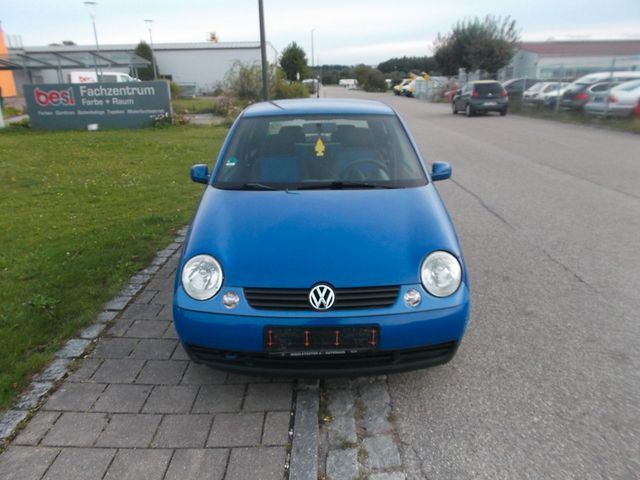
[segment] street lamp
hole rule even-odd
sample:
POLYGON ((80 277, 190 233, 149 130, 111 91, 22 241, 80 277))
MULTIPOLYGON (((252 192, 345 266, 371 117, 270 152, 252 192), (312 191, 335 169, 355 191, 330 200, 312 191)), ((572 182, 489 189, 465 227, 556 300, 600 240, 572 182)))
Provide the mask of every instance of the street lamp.
POLYGON ((94 64, 97 80, 99 80, 99 76, 97 60, 97 53, 99 53, 99 46, 96 25, 95 19, 96 15, 97 2, 93 1, 83 1, 84 5, 87 7, 90 17, 92 21, 93 28, 96 47, 96 54, 93 55, 94 59, 94 64))
POLYGON ((313 71, 314 65, 314 36, 315 28, 311 30, 311 65, 313 71))
POLYGON ((154 80, 157 80, 157 70, 155 56, 153 48, 152 29, 153 20, 151 19, 145 19, 144 21, 147 26, 149 32, 150 46, 152 57, 152 64, 153 70, 154 80))

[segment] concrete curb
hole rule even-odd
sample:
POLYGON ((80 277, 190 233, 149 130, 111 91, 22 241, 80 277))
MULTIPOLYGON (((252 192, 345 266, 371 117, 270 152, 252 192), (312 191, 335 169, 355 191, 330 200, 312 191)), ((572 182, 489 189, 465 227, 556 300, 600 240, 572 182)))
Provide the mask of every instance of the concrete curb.
POLYGON ((317 480, 318 464, 319 429, 318 419, 319 407, 319 380, 309 382, 299 381, 296 393, 296 405, 289 474, 289 480, 317 480))
POLYGON ((184 240, 188 227, 183 227, 178 233, 175 239, 165 248, 157 253, 150 265, 133 275, 127 284, 116 297, 107 302, 103 310, 97 317, 95 321, 80 332, 79 337, 68 340, 65 344, 55 355, 55 359, 41 372, 35 376, 27 389, 20 396, 12 407, 0 417, 0 448, 15 435, 20 426, 53 390, 57 388, 58 382, 70 374, 69 366, 73 360, 82 357, 112 320, 123 310, 144 287, 158 270, 162 267, 181 246, 184 240))

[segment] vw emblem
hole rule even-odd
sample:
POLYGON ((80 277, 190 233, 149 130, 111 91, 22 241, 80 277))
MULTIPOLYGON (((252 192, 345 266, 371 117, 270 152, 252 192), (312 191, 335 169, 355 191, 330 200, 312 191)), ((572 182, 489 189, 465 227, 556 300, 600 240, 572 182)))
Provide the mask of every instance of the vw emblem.
POLYGON ((333 289, 329 286, 324 284, 320 284, 312 288, 309 294, 309 302, 312 307, 317 310, 326 310, 330 309, 333 305, 335 300, 335 293, 333 289))

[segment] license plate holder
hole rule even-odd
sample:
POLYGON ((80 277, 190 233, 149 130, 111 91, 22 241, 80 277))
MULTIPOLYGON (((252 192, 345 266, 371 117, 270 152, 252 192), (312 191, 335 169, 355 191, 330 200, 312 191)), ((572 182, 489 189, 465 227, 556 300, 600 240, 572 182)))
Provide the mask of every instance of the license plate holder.
POLYGON ((303 356, 336 355, 367 352, 377 350, 379 343, 379 327, 375 324, 365 326, 301 327, 283 327, 267 326, 264 330, 264 338, 265 350, 270 354, 280 356, 303 356))

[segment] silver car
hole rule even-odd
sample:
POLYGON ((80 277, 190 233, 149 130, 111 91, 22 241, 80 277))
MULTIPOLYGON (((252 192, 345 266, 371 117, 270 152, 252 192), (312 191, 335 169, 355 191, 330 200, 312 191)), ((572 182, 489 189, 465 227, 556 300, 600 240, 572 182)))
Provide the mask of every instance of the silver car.
POLYGON ((640 80, 633 80, 613 87, 609 92, 602 92, 591 96, 584 108, 586 113, 599 116, 605 116, 628 117, 632 115, 635 108, 640 100, 640 80))

